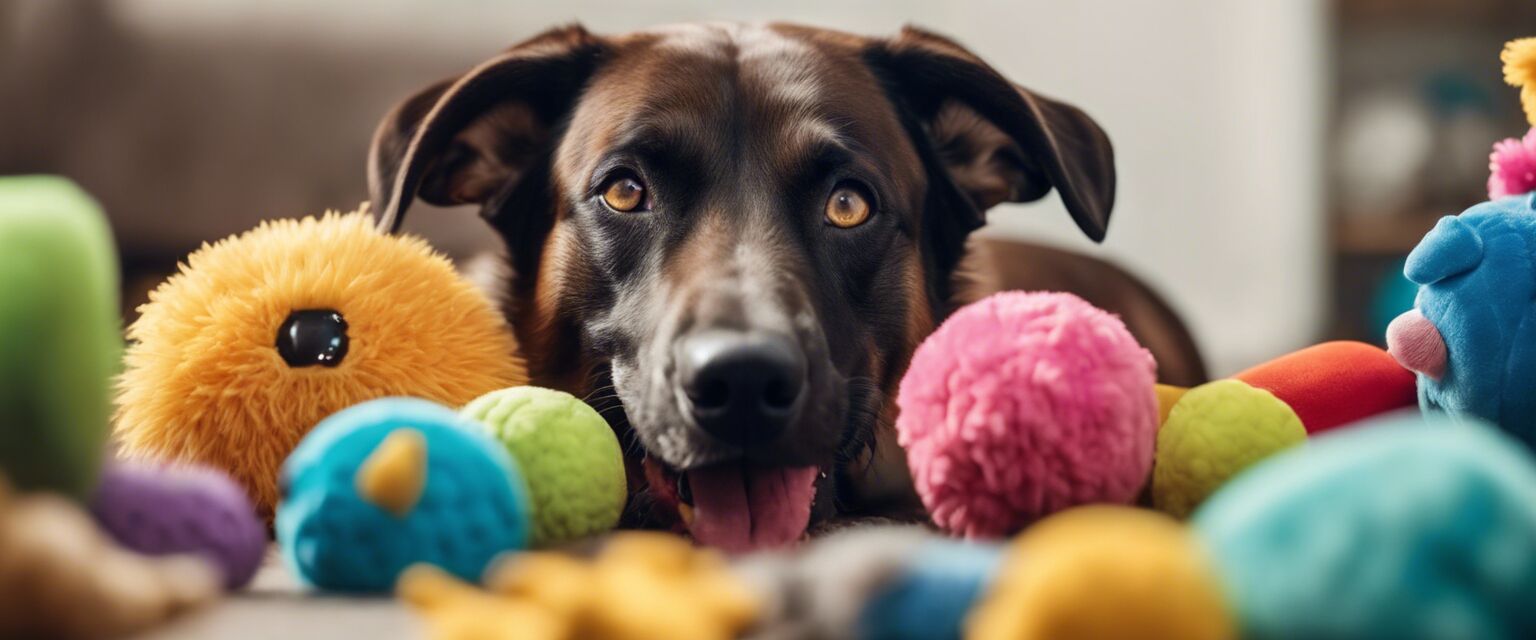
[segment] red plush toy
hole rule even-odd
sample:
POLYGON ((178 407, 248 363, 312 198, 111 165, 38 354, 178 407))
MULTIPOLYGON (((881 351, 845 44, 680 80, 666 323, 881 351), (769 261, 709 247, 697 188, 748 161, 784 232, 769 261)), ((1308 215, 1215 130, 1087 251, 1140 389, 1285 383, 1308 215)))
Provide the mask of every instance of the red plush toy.
POLYGON ((1417 405, 1416 376, 1400 365, 1384 350, 1365 343, 1336 340, 1309 347, 1253 367, 1233 377, 1255 387, 1267 390, 1288 404, 1302 421, 1310 435, 1393 410, 1417 405))

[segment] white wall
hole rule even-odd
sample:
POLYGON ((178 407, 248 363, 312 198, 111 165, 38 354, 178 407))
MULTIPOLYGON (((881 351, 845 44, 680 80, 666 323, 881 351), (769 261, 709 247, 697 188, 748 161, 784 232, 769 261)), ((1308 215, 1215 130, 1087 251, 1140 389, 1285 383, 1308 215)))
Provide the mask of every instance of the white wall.
POLYGON ((1189 319, 1216 374, 1228 373, 1311 341, 1321 328, 1325 262, 1320 167, 1327 24, 1322 0, 862 0, 851 2, 792 0, 561 0, 540 2, 363 0, 332 1, 136 0, 116 5, 120 14, 141 29, 212 30, 270 39, 325 39, 340 45, 417 47, 471 64, 516 39, 556 23, 579 20, 597 31, 617 31, 666 22, 707 19, 788 19, 871 33, 889 33, 908 21, 957 37, 1019 83, 1080 105, 1100 121, 1116 143, 1120 181, 1118 205, 1107 243, 1097 248, 1079 236, 1055 200, 995 211, 989 232, 1034 238, 1108 256, 1126 265, 1161 289, 1189 319))

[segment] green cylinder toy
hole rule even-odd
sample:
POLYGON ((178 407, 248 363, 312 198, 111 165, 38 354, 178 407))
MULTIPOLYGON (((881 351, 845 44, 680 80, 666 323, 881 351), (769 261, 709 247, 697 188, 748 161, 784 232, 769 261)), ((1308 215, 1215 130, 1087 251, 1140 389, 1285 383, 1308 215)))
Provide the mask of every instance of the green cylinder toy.
POLYGON ((21 490, 52 490, 82 498, 93 488, 103 455, 110 414, 110 381, 119 368, 121 347, 118 293, 118 262, 109 227, 97 203, 67 179, 48 176, 0 177, 0 326, 0 471, 21 490))

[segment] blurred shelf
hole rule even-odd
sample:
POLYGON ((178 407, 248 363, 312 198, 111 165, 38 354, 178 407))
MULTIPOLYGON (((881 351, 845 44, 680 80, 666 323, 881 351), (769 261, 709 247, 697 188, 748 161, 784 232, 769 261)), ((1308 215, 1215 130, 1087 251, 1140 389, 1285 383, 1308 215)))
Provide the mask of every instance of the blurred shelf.
POLYGON ((1336 4, 1337 16, 1345 26, 1352 24, 1370 24, 1374 25, 1401 24, 1478 25, 1488 27, 1508 26, 1512 23, 1536 19, 1536 3, 1529 0, 1338 0, 1336 4))
POLYGON ((1445 213, 1439 212, 1415 212, 1406 214, 1344 215, 1333 215, 1333 245, 1340 254, 1366 256, 1400 256, 1410 252, 1445 213))

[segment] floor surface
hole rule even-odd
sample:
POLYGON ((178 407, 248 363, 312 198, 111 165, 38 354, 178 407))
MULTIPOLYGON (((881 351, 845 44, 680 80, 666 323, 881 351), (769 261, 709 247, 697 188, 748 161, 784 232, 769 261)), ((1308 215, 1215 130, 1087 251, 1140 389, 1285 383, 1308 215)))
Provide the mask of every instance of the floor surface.
POLYGON ((222 640, 269 639, 294 640, 356 638, 371 640, 417 639, 426 637, 421 619, 392 597, 352 597, 310 592, 294 580, 274 553, 270 553, 251 586, 139 637, 145 640, 222 640))

